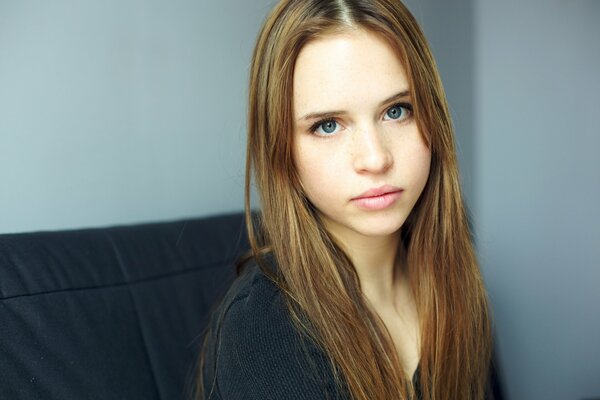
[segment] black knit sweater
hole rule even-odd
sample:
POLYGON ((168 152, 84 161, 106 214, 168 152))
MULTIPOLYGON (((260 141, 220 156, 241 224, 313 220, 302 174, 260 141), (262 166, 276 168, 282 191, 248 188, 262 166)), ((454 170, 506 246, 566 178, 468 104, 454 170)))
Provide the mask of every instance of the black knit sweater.
MULTIPOLYGON (((350 399, 346 387, 339 390, 335 387, 331 368, 324 353, 308 340, 303 339, 297 334, 285 305, 279 288, 255 265, 248 265, 229 290, 220 306, 214 314, 211 321, 205 365, 203 371, 203 387, 206 400, 255 400, 278 399, 293 400, 350 399)), ((413 379, 418 386, 418 368, 413 379)))

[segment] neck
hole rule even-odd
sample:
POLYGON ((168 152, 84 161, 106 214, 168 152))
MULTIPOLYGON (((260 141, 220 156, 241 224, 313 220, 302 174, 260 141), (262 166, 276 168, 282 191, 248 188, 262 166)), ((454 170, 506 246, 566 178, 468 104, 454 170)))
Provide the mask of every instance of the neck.
POLYGON ((352 262, 359 278, 362 292, 374 308, 381 310, 395 310, 399 295, 398 291, 406 289, 405 253, 403 245, 401 245, 399 232, 389 235, 371 237, 353 233, 344 232, 344 235, 333 235, 340 243, 352 262))

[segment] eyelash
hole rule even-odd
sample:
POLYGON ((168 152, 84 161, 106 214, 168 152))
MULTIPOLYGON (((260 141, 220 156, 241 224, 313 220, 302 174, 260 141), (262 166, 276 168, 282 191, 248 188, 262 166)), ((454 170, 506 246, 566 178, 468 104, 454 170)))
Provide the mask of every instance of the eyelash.
MULTIPOLYGON (((333 122, 338 123, 337 118, 325 118, 314 123, 309 129, 310 133, 312 133, 321 136, 326 136, 324 135, 320 135, 316 133, 319 127, 327 123, 333 122)), ((391 109, 398 107, 404 108, 409 114, 405 119, 412 117, 413 108, 412 104, 408 103, 397 103, 386 109, 386 113, 391 109)))

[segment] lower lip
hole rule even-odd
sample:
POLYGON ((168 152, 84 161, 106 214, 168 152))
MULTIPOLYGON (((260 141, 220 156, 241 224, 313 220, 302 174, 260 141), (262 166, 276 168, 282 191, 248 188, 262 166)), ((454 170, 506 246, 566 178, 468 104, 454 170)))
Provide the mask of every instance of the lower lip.
POLYGON ((398 191, 394 192, 386 193, 385 194, 378 196, 358 198, 352 200, 357 206, 363 209, 370 210, 382 210, 387 208, 394 204, 401 196, 402 191, 398 191))

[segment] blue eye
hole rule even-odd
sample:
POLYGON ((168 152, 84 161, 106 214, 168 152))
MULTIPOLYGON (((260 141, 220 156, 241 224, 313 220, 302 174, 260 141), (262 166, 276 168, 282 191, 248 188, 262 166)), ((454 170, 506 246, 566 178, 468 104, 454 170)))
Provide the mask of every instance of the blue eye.
POLYGON ((311 132, 321 136, 329 136, 335 134, 339 128, 338 123, 334 120, 324 120, 316 123, 311 127, 311 132))
POLYGON ((409 117, 412 111, 412 106, 409 104, 396 104, 387 110, 385 116, 390 120, 403 120, 409 117))

